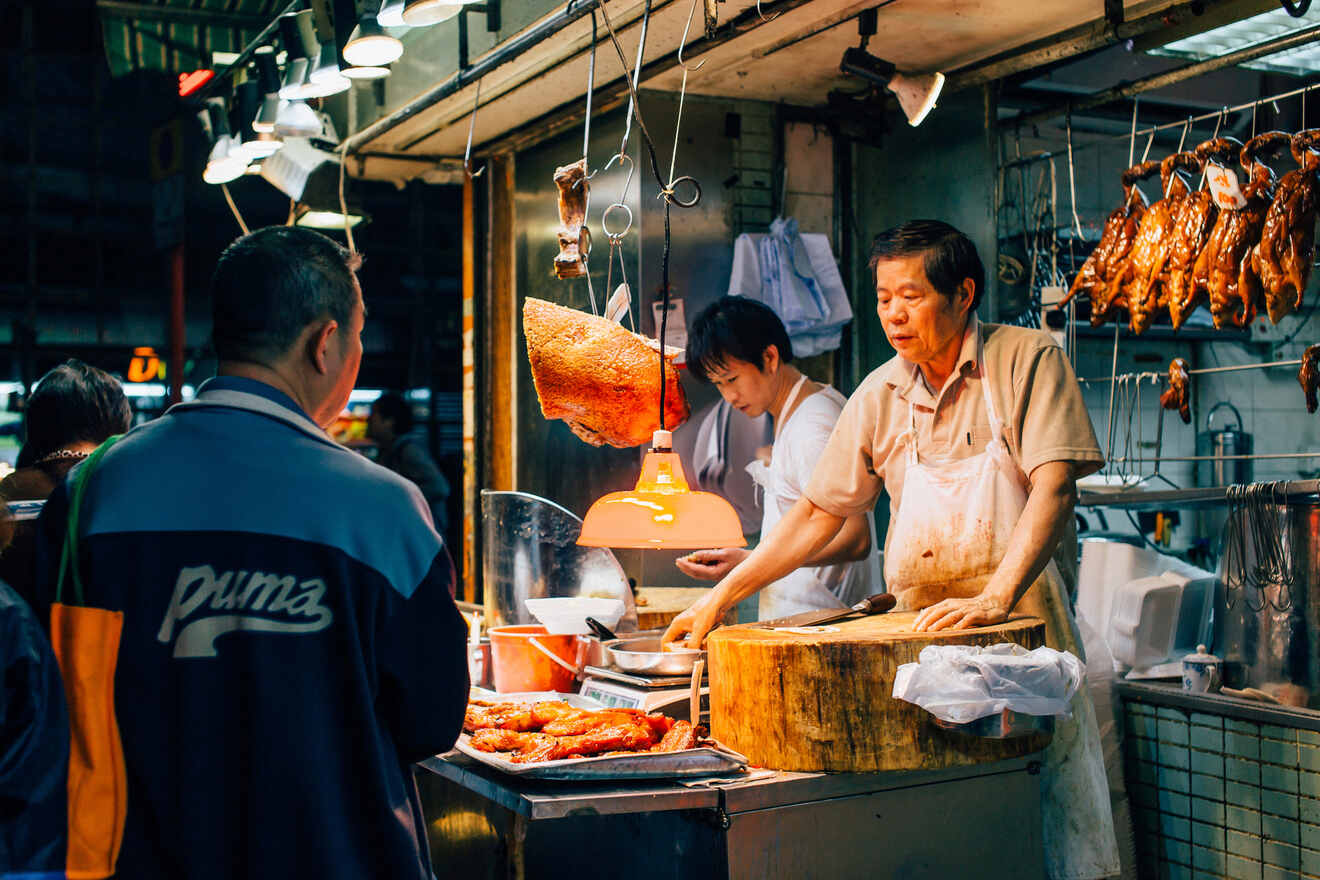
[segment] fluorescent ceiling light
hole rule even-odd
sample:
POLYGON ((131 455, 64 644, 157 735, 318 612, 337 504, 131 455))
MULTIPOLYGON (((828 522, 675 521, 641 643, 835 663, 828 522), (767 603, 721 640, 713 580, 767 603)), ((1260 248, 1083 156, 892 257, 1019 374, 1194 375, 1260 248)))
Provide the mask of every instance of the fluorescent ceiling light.
MULTIPOLYGON (((1203 60, 1215 58, 1320 24, 1320 6, 1301 18, 1294 18, 1282 9, 1273 10, 1199 34, 1169 43, 1159 48, 1150 50, 1153 55, 1203 60)), ((1302 76, 1320 73, 1320 43, 1314 42, 1243 63, 1241 67, 1302 76)))

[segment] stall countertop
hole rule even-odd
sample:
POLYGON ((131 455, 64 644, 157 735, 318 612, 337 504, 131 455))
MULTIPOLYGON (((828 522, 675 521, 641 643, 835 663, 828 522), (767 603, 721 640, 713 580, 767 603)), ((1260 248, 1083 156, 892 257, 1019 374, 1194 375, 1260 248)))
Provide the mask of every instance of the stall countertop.
POLYGON ((722 784, 717 788, 706 785, 685 785, 669 780, 646 780, 611 783, 575 783, 539 781, 508 776, 458 752, 451 752, 419 762, 422 767, 483 796, 516 813, 537 820, 588 814, 601 815, 695 809, 722 809, 730 813, 746 811, 998 774, 1035 772, 1036 755, 987 764, 938 770, 877 773, 812 773, 776 772, 771 776, 722 784))
POLYGON ((1186 710, 1236 718, 1243 720, 1320 732, 1320 711, 1214 694, 1189 693, 1176 684, 1161 684, 1120 680, 1115 683, 1115 694, 1140 702, 1153 703, 1186 710))

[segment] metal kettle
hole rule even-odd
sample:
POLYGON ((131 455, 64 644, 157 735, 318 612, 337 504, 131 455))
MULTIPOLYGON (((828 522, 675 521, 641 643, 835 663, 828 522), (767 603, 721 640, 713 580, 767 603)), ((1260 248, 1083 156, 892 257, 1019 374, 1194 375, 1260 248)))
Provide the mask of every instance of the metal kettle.
POLYGON ((1243 430, 1243 420, 1237 408, 1228 401, 1221 401, 1213 406, 1208 413, 1205 430, 1197 434, 1196 451, 1198 458, 1207 457, 1196 461, 1196 486, 1211 487, 1251 483, 1253 478, 1253 462, 1249 459, 1234 459, 1226 456, 1250 455, 1253 451, 1253 436, 1243 430), (1215 430, 1212 423, 1215 413, 1223 408, 1230 409, 1236 419, 1236 425, 1215 430))

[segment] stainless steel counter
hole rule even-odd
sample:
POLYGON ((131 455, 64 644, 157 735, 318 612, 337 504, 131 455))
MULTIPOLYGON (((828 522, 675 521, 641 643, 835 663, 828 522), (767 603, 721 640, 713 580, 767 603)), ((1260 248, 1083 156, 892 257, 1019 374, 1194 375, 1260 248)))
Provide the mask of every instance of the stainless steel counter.
POLYGON ((511 778, 455 752, 424 761, 419 779, 431 834, 432 857, 438 873, 480 877, 559 877, 575 866, 626 865, 629 877, 821 877, 878 876, 1042 878, 1038 766, 1030 757, 956 770, 863 774, 786 773, 713 787, 654 782, 598 784, 536 782, 511 778))

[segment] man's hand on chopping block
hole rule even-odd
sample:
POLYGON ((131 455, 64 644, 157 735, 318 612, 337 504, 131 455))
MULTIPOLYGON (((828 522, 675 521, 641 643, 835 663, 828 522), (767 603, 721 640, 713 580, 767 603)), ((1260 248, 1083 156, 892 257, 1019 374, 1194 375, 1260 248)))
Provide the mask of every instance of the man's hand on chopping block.
POLYGON ((946 629, 961 629, 1001 623, 1007 619, 1009 612, 998 600, 983 595, 969 598, 955 598, 947 599, 928 607, 920 612, 913 625, 913 631, 934 631, 946 629))

